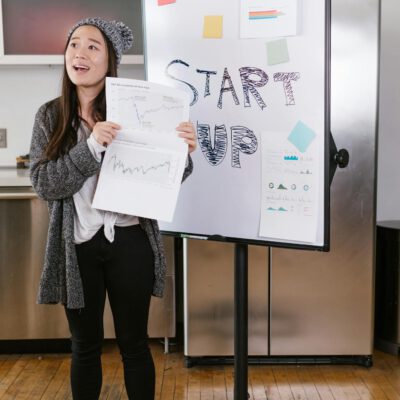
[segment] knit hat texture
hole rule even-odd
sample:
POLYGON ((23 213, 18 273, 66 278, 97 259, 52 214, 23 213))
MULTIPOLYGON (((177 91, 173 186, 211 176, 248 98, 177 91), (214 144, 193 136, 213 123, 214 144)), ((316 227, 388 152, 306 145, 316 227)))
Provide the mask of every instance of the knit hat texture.
POLYGON ((68 36, 68 40, 69 40, 73 32, 79 27, 83 25, 91 25, 95 26, 102 31, 105 35, 110 41, 115 51, 117 62, 119 64, 121 60, 122 54, 128 50, 132 46, 133 42, 133 34, 131 29, 126 25, 122 22, 118 21, 107 21, 102 19, 98 17, 89 17, 91 18, 86 18, 79 21, 69 30, 68 36))

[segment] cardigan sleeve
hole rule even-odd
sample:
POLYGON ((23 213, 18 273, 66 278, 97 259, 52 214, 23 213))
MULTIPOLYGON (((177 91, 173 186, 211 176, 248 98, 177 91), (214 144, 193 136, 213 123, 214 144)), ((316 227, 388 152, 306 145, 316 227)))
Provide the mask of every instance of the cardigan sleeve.
POLYGON ((95 158, 92 154, 89 148, 86 140, 78 142, 75 146, 70 149, 68 153, 55 160, 46 160, 44 156, 44 152, 51 135, 51 110, 45 103, 38 111, 35 117, 30 150, 30 177, 34 189, 40 197, 46 200, 55 200, 69 197, 79 191, 87 178, 95 174, 99 169, 101 164, 95 158))
POLYGON ((188 154, 187 163, 185 167, 184 174, 183 172, 182 182, 184 182, 188 176, 192 173, 193 169, 193 161, 190 155, 191 154, 188 154))

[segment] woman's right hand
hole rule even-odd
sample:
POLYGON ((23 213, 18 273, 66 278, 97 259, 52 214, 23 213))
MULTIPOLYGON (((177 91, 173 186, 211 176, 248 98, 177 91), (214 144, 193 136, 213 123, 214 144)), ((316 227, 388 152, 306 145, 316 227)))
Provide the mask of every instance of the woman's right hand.
POLYGON ((117 124, 110 121, 101 121, 103 122, 98 122, 93 126, 92 134, 96 141, 100 144, 104 146, 110 145, 118 132, 117 131, 121 129, 121 126, 117 124))

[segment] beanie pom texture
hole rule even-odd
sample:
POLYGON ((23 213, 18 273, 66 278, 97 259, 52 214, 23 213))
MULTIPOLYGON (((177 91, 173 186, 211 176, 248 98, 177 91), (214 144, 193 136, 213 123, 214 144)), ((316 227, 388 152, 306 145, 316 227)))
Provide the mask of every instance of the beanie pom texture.
POLYGON ((120 33, 122 40, 123 48, 122 52, 126 52, 132 46, 133 42, 133 33, 131 29, 126 25, 123 22, 119 21, 120 22, 116 22, 116 25, 120 32, 120 33))
POLYGON ((86 18, 79 21, 69 30, 68 37, 68 41, 73 33, 78 27, 85 25, 89 25, 96 26, 108 39, 111 43, 113 47, 116 57, 117 63, 119 64, 121 60, 122 54, 128 50, 132 46, 133 42, 133 33, 131 29, 121 21, 110 21, 104 20, 98 17, 89 17, 91 18, 86 18))

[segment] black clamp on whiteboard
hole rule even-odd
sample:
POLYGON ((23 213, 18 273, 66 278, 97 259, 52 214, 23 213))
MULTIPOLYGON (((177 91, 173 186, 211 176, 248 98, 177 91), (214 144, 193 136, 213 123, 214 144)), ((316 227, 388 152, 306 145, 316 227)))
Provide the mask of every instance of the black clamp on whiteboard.
POLYGON ((350 157, 349 152, 345 149, 341 149, 338 151, 334 140, 331 131, 330 134, 330 138, 329 149, 330 153, 329 172, 329 181, 331 186, 333 180, 337 167, 344 168, 348 166, 350 157))

